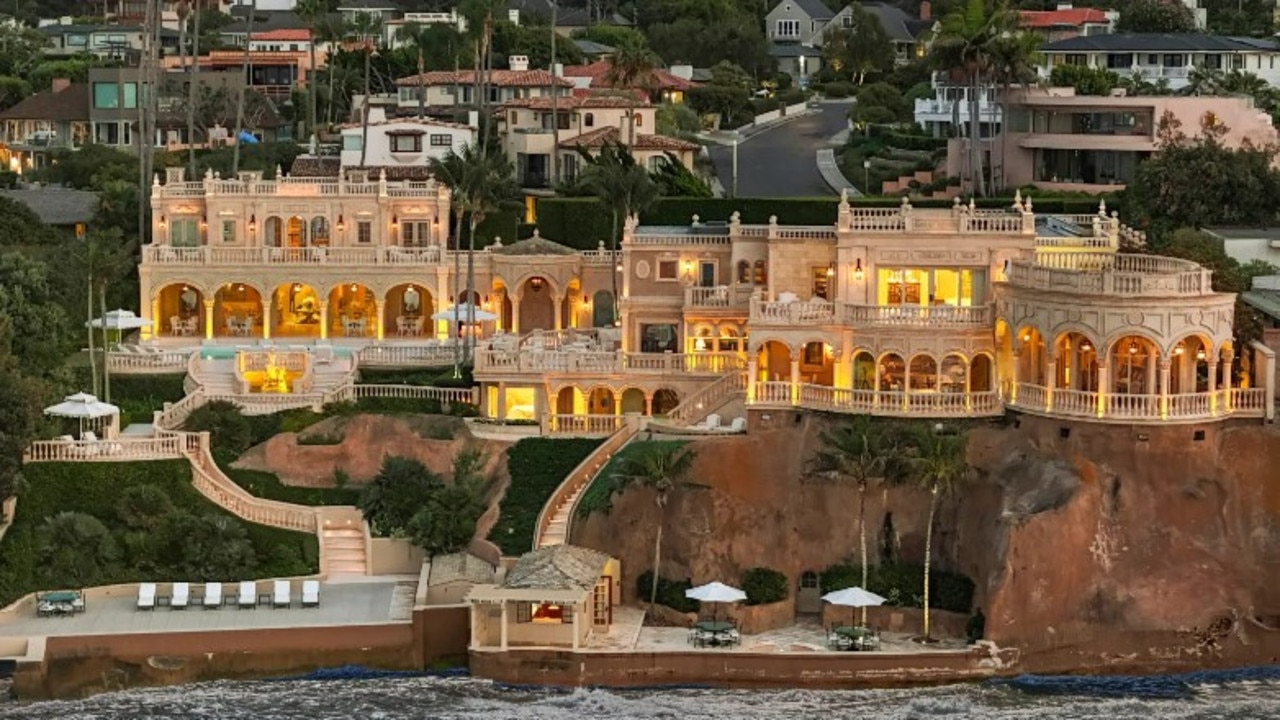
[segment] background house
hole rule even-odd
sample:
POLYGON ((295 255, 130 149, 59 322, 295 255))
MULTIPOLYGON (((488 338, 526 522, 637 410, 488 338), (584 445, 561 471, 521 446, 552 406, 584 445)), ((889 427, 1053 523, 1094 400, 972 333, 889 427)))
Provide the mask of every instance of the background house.
POLYGON ((771 43, 810 45, 820 45, 822 31, 836 14, 821 0, 781 0, 765 17, 765 29, 766 39, 771 43))
POLYGON ((21 173, 30 169, 42 167, 48 162, 50 153, 61 148, 76 149, 90 140, 89 85, 82 83, 72 83, 66 79, 54 79, 51 89, 31 96, 0 114, 0 120, 3 124, 3 149, 0 153, 0 158, 9 171, 21 173))
POLYGON ((343 142, 340 157, 342 168, 387 168, 389 178, 400 179, 408 177, 424 179, 430 175, 426 168, 432 158, 443 159, 450 151, 459 152, 475 138, 475 130, 470 126, 428 119, 404 118, 388 119, 382 109, 373 107, 370 111, 367 151, 363 149, 363 125, 354 123, 341 129, 343 142))

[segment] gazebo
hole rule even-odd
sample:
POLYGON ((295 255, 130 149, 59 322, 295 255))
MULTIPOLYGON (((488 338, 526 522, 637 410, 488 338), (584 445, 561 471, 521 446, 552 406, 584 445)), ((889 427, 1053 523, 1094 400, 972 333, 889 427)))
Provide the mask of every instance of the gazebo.
POLYGON ((111 404, 99 400, 96 396, 82 392, 67 396, 62 402, 46 408, 43 413, 48 416, 74 419, 79 420, 79 433, 82 440, 88 431, 101 439, 113 439, 119 435, 119 408, 111 404))

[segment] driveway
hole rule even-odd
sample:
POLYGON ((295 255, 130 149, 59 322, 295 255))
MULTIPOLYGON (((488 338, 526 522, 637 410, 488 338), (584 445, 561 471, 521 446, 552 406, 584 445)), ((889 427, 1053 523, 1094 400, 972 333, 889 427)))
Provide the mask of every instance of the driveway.
MULTIPOLYGON (((821 104, 819 111, 791 121, 787 121, 740 141, 738 149, 738 197, 821 197, 835 194, 823 180, 816 163, 816 151, 827 146, 826 140, 847 127, 847 112, 851 106, 846 103, 821 104)), ((712 145, 709 150, 720 180, 727 192, 732 192, 733 177, 732 166, 732 145, 712 145)))

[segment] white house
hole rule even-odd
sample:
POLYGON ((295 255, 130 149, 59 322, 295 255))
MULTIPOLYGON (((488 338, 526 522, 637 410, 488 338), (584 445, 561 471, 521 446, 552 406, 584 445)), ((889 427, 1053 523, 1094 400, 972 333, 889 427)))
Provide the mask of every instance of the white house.
POLYGON ((343 144, 340 157, 342 168, 372 167, 377 168, 396 168, 425 167, 431 158, 443 158, 451 150, 459 152, 474 139, 475 130, 470 126, 427 119, 405 118, 387 119, 382 108, 373 108, 370 113, 367 153, 363 148, 363 128, 358 122, 342 127, 343 144))
POLYGON ((1138 75, 1150 82, 1166 81, 1174 91, 1188 86, 1192 68, 1227 71, 1238 70, 1254 74, 1272 85, 1280 84, 1280 46, 1273 40, 1253 38, 1220 36, 1197 33, 1177 34, 1143 34, 1106 34, 1075 37, 1046 44, 1040 49, 1046 63, 1041 69, 1041 75, 1047 77, 1056 65, 1071 64, 1111 70, 1123 77, 1138 75))

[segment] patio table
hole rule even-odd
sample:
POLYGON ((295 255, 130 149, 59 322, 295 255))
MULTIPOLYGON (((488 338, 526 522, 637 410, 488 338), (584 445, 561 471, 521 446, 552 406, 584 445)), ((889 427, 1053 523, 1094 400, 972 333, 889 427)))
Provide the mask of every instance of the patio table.
POLYGON ((724 621, 701 621, 696 623, 695 627, 700 630, 712 633, 724 633, 734 628, 731 622, 724 621))
POLYGON ((855 639, 869 635, 871 631, 867 628, 850 626, 843 626, 835 628, 835 633, 842 636, 855 639))

